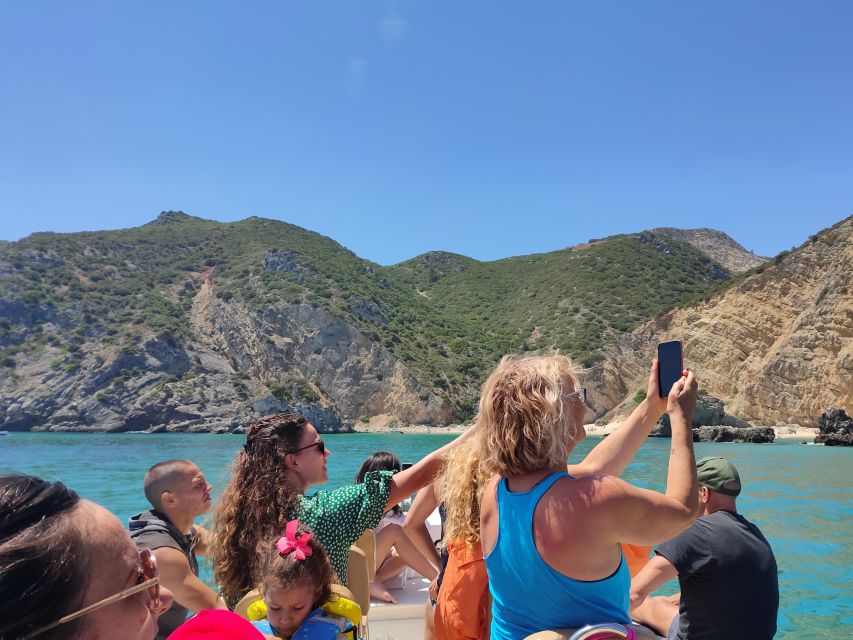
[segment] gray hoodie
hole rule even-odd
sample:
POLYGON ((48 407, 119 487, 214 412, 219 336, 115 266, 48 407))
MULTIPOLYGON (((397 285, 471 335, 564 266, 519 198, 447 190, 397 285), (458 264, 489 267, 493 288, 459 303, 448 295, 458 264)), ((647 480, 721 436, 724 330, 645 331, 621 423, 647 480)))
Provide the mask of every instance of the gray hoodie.
MULTIPOLYGON (((194 575, 199 576, 199 566, 193 550, 195 535, 194 531, 188 535, 184 534, 171 523, 165 515, 153 509, 146 511, 131 517, 128 525, 130 536, 139 548, 147 548, 153 550, 163 547, 175 548, 184 554, 194 575)), ((179 626, 186 620, 188 609, 174 601, 169 610, 158 618, 158 631, 157 640, 164 640, 179 626)))

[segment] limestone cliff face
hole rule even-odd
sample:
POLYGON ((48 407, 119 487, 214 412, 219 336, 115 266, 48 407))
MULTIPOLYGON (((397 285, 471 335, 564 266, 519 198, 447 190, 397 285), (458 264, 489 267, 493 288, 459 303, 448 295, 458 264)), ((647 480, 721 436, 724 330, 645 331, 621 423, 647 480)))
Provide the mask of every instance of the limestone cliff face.
POLYGON ((849 218, 814 237, 798 249, 779 258, 762 271, 709 300, 686 309, 673 310, 639 327, 612 347, 603 363, 588 374, 594 400, 603 410, 612 408, 644 386, 657 342, 675 339, 683 340, 685 364, 697 371, 701 388, 724 401, 727 412, 758 425, 796 424, 817 428, 818 418, 829 406, 839 406, 850 412, 853 406, 853 220, 849 218))
POLYGON ((704 228, 694 229, 680 229, 667 227, 653 229, 649 232, 661 235, 667 235, 683 242, 690 244, 706 254, 732 273, 741 273, 757 267, 767 259, 756 255, 746 250, 727 234, 713 229, 704 228))
MULTIPOLYGON (((258 315, 254 315, 238 304, 230 304, 216 300, 210 308, 209 322, 211 342, 221 345, 221 349, 236 370, 250 372, 252 378, 262 381, 300 377, 311 384, 322 399, 333 403, 345 420, 351 422, 363 415, 392 414, 407 423, 444 424, 452 417, 449 407, 435 396, 422 388, 403 364, 384 349, 343 320, 323 310, 306 305, 279 304, 258 315)), ((201 326, 196 326, 196 335, 200 334, 201 326)))
POLYGON ((299 410, 323 431, 345 430, 362 415, 391 414, 409 423, 446 424, 452 416, 448 405, 420 386, 404 365, 341 318, 307 305, 275 304, 260 315, 233 301, 223 301, 213 296, 215 278, 206 273, 193 303, 191 317, 194 339, 183 345, 152 336, 133 346, 120 348, 94 339, 82 345, 78 368, 71 370, 56 366, 57 349, 49 347, 20 366, 14 376, 0 376, 0 426, 10 430, 124 431, 145 429, 179 431, 233 431, 262 415, 281 410, 299 410))

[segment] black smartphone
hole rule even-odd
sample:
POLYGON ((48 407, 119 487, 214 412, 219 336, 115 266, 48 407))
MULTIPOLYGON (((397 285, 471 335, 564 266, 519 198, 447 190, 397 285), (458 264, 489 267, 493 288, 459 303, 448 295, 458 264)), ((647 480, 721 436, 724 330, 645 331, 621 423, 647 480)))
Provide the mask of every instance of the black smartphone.
POLYGON ((406 470, 413 466, 413 463, 409 462, 403 462, 401 465, 401 470, 405 471, 406 470))
POLYGON ((677 340, 660 343, 657 347, 657 353, 659 366, 658 375, 659 393, 661 397, 667 397, 674 383, 682 377, 683 365, 682 342, 677 340))

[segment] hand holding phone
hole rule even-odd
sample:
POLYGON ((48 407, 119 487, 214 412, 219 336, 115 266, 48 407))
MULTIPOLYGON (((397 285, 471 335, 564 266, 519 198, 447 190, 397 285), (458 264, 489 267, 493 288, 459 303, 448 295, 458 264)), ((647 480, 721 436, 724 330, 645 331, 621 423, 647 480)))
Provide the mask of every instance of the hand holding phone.
POLYGON ((682 377, 683 367, 683 361, 682 342, 677 340, 658 344, 657 348, 658 364, 658 387, 660 398, 667 397, 674 383, 682 377))

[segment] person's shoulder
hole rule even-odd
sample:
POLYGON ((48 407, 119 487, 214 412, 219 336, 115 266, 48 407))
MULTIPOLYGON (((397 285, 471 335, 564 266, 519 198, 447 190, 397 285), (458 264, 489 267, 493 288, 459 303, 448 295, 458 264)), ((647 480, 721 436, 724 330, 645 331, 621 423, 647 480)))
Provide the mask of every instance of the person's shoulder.
POLYGON ((758 528, 739 513, 723 510, 719 510, 712 513, 698 517, 696 523, 706 529, 735 529, 744 528, 749 529, 758 528))
POLYGON ((627 484, 618 477, 603 473, 598 473, 575 478, 568 474, 555 481, 554 490, 565 495, 582 495, 586 498, 599 502, 621 497, 624 495, 627 484))

